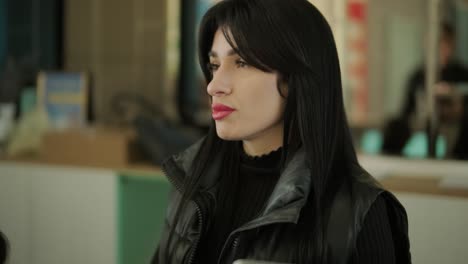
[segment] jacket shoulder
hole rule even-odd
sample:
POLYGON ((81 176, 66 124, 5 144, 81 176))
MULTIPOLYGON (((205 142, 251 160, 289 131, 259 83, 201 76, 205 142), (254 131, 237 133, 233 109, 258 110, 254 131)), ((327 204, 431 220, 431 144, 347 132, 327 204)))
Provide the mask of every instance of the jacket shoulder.
MULTIPOLYGON (((377 199, 381 197, 384 199, 389 215, 389 220, 392 226, 392 233, 400 241, 401 247, 400 251, 408 253, 399 259, 409 259, 409 246, 407 231, 407 218, 405 209, 393 194, 383 188, 377 181, 377 180, 361 167, 357 165, 351 169, 348 184, 343 184, 339 189, 332 204, 329 219, 327 230, 327 236, 328 244, 332 254, 332 263, 347 263, 352 251, 355 247, 357 238, 368 212, 377 199)), ((405 260, 400 263, 408 263, 405 260)))

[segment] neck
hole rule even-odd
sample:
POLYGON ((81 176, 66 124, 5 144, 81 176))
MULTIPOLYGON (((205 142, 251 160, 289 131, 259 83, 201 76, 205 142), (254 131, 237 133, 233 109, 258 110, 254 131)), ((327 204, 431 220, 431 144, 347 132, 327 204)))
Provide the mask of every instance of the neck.
POLYGON ((261 135, 254 138, 250 139, 243 140, 243 148, 245 153, 250 156, 258 156, 269 153, 280 148, 283 144, 283 124, 281 121, 279 124, 265 132, 261 135))

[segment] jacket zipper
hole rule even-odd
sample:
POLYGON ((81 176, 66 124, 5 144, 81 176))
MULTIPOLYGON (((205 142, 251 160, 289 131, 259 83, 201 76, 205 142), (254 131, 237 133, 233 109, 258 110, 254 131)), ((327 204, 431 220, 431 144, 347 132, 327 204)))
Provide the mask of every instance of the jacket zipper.
MULTIPOLYGON (((190 257, 189 260, 188 264, 190 264, 194 262, 195 255, 196 253, 200 238, 201 234, 199 234, 194 244, 194 246, 190 257)), ((200 225, 200 230, 204 230, 202 229, 203 223, 203 219, 200 207, 199 206, 196 202, 196 206, 198 218, 200 225)))
MULTIPOLYGON (((228 245, 232 244, 228 241, 230 241, 232 236, 230 235, 224 245, 221 251, 221 254, 219 255, 217 263, 220 264, 224 254, 228 246, 228 245)), ((237 250, 239 238, 239 236, 238 236, 234 239, 232 249, 232 256, 236 257, 235 256, 237 250)), ((232 235, 234 234, 233 232, 232 235)))
MULTIPOLYGON (((182 193, 182 189, 180 185, 180 181, 173 179, 167 171, 166 168, 166 166, 161 166, 162 171, 166 177, 170 182, 173 186, 174 185, 177 190, 181 193, 182 193)), ((183 172, 178 167, 173 164, 169 164, 173 167, 177 168, 177 172, 174 173, 176 174, 182 174, 183 172)), ((171 160, 168 162, 173 163, 173 161, 171 160)), ((175 175, 176 177, 180 175, 175 175)), ((168 164, 167 166, 169 166, 168 164)))
MULTIPOLYGON (((251 230, 259 227, 268 225, 272 224, 287 223, 295 223, 291 221, 277 221, 275 222, 263 223, 251 226, 247 228, 243 228, 241 227, 233 231, 228 237, 221 251, 221 253, 218 258, 218 264, 221 264, 221 261, 227 248, 230 243, 231 238, 236 234, 240 233, 244 231, 251 230)), ((238 236, 234 239, 233 244, 233 248, 234 258, 239 242, 239 236, 238 236)))
MULTIPOLYGON (((182 193, 182 188, 179 183, 182 181, 178 181, 174 179, 168 174, 166 168, 165 170, 165 166, 162 166, 162 170, 166 177, 170 182, 170 183, 174 185, 177 190, 181 193, 182 193)), ((200 223, 199 227, 200 231, 203 230, 203 217, 201 209, 199 204, 194 200, 193 201, 195 205, 199 223, 200 223)), ((188 264, 190 264, 194 262, 195 255, 197 250, 201 234, 200 234, 195 241, 194 245, 188 264)), ((172 167, 177 169, 177 173, 176 171, 175 174, 180 173, 182 173, 178 167, 174 165, 172 160, 168 161, 170 162, 172 167)), ((174 175, 176 177, 180 175, 174 175)))
POLYGON ((236 253, 239 241, 239 236, 237 236, 233 243, 233 257, 237 256, 236 255, 236 253))

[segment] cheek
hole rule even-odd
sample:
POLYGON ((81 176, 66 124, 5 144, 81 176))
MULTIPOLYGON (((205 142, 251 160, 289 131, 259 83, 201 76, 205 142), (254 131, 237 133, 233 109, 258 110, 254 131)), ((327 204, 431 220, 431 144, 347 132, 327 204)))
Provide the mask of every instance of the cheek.
POLYGON ((269 128, 281 121, 283 116, 285 101, 280 95, 276 83, 276 78, 267 78, 244 78, 242 82, 237 82, 237 86, 234 88, 233 99, 235 99, 238 110, 229 117, 220 121, 216 122, 216 130, 219 137, 225 140, 240 140, 249 138, 264 130, 269 128))
POLYGON ((249 102, 251 111, 251 116, 256 118, 258 122, 272 122, 276 121, 281 117, 284 110, 284 99, 280 95, 275 81, 270 81, 267 85, 263 84, 263 87, 257 86, 259 88, 252 92, 249 102), (260 118, 260 120, 257 119, 260 118))
POLYGON ((238 118, 234 119, 237 123, 232 126, 237 133, 245 132, 247 134, 254 133, 272 126, 279 122, 282 119, 284 110, 284 99, 279 94, 275 86, 267 87, 261 87, 257 86, 258 90, 250 92, 249 95, 244 98, 242 106, 242 111, 239 112, 238 118))

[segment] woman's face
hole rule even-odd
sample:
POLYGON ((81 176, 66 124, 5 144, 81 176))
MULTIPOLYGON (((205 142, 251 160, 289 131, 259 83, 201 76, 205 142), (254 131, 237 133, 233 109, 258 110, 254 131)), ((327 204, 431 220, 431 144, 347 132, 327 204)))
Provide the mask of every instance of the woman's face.
MULTIPOLYGON (((222 31, 219 28, 215 34, 211 50, 209 53, 211 71, 213 76, 212 80, 207 87, 208 94, 212 97, 212 115, 215 121, 217 134, 221 138, 225 140, 234 140, 253 141, 260 138, 270 138, 273 140, 279 137, 282 141, 283 117, 285 99, 279 93, 277 88, 279 75, 275 72, 271 73, 264 72, 247 64, 231 47, 224 36, 222 31)), ((281 84, 282 89, 286 87, 281 84)))

